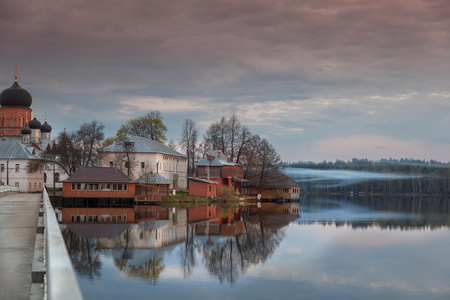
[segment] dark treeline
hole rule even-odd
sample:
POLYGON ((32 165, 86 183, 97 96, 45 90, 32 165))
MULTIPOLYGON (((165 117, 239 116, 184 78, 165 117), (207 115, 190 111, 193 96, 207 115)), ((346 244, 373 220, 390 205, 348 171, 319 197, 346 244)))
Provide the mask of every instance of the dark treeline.
POLYGON ((321 179, 316 181, 309 177, 307 181, 299 179, 303 191, 320 192, 358 192, 420 194, 450 194, 450 163, 444 163, 432 160, 428 161, 404 158, 399 160, 390 158, 377 161, 373 161, 365 159, 353 159, 349 161, 336 160, 336 162, 328 162, 324 161, 319 163, 309 162, 284 163, 285 166, 297 168, 304 168, 320 170, 344 170, 361 171, 382 174, 379 178, 370 180, 350 180, 345 182, 332 178, 328 180, 321 179))

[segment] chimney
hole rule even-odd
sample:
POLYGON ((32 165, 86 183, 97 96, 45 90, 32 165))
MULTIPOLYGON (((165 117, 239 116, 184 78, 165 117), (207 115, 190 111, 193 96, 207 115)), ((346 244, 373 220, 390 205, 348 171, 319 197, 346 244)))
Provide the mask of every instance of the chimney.
POLYGON ((218 151, 218 158, 221 159, 221 153, 222 152, 218 151))
POLYGON ((229 163, 231 163, 231 160, 228 156, 227 161, 229 163))

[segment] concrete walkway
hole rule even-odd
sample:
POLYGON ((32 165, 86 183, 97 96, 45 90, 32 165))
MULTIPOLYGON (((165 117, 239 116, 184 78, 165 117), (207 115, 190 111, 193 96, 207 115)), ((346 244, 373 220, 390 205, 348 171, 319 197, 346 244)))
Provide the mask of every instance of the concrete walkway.
POLYGON ((42 194, 13 194, 4 197, 0 197, 0 299, 30 299, 32 263, 36 237, 36 229, 38 222, 39 212, 42 194))

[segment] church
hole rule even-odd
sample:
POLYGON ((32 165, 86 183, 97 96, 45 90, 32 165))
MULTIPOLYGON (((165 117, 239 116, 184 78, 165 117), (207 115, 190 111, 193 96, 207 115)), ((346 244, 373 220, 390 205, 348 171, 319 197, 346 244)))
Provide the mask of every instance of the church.
MULTIPOLYGON (((30 119, 33 111, 31 108, 32 102, 32 95, 18 84, 17 67, 16 68, 15 79, 12 86, 2 91, 0 95, 0 185, 9 185, 18 187, 20 192, 32 192, 42 190, 43 185, 47 182, 52 185, 53 181, 53 168, 46 169, 30 175, 28 171, 28 163, 34 159, 39 159, 39 152, 44 151, 50 153, 55 146, 54 142, 51 138, 52 127, 47 122, 47 115, 43 124, 36 118, 36 104, 34 107, 34 118, 30 119)), ((55 177, 60 176, 56 172, 55 177)))

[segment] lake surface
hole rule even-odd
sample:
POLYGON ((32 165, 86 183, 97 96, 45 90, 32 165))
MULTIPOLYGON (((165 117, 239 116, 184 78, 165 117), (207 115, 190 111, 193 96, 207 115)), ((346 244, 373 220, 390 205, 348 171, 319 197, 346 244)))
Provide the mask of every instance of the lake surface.
POLYGON ((63 234, 85 299, 307 299, 450 299, 450 220, 449 199, 435 199, 392 197, 367 197, 315 197, 301 198, 299 202, 285 204, 263 203, 259 209, 256 204, 231 207, 210 206, 190 208, 147 207, 135 208, 135 223, 81 223, 96 220, 108 222, 119 219, 113 212, 99 212, 99 218, 88 217, 96 212, 71 211, 78 224, 67 224, 63 234))

